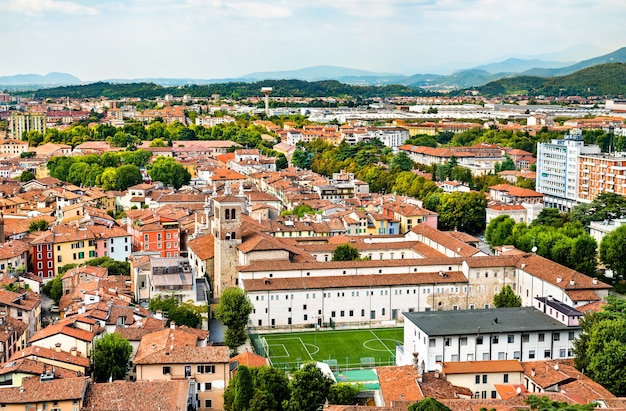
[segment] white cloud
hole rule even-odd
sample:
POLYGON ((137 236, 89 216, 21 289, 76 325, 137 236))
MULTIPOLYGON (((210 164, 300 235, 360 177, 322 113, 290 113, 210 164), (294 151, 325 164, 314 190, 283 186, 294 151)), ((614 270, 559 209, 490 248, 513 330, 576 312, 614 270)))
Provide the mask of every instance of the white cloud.
POLYGON ((86 6, 70 1, 46 0, 9 0, 7 1, 0 2, 0 9, 26 13, 27 14, 42 14, 50 12, 55 12, 67 14, 95 15, 100 12, 95 8, 86 6))

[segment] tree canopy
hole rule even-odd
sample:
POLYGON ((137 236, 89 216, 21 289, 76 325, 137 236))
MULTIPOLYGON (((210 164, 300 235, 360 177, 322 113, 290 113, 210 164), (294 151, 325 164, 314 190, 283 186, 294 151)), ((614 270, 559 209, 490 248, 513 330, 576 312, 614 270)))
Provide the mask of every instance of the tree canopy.
POLYGON ((617 396, 624 396, 626 392, 626 376, 623 371, 626 367, 626 299, 619 297, 608 296, 606 299, 607 303, 600 312, 586 314, 580 322, 581 332, 573 343, 576 368, 582 371, 592 379, 602 385, 617 396))
POLYGON ((177 189, 190 182, 191 176, 189 172, 186 168, 171 157, 166 157, 160 156, 155 159, 153 163, 148 166, 148 173, 153 181, 159 181, 166 185, 172 185, 177 189))
POLYGON ((623 278, 626 274, 626 225, 622 225, 613 231, 605 235, 602 239, 599 251, 600 259, 605 266, 613 271, 618 278, 623 278))
POLYGON ((359 252, 357 248, 353 246, 348 243, 337 246, 333 252, 332 261, 350 261, 359 260, 360 258, 359 252))
POLYGON ((516 295, 513 289, 509 285, 505 285, 498 294, 494 295, 493 303, 496 308, 509 307, 521 307, 522 303, 521 297, 516 295))
POLYGON ((293 372, 289 385, 291 392, 291 397, 287 402, 285 410, 290 411, 315 411, 324 404, 329 395, 331 386, 333 382, 330 378, 326 377, 313 361, 304 364, 301 368, 293 372))
POLYGON ((220 297, 220 302, 215 310, 215 317, 223 323, 227 328, 225 335, 225 343, 234 353, 247 339, 247 324, 253 308, 252 304, 247 295, 246 291, 236 287, 232 287, 224 290, 220 297))
POLYGON ((96 340, 92 356, 95 378, 95 382, 105 382, 110 379, 115 380, 124 379, 126 374, 129 360, 133 350, 131 344, 119 334, 115 333, 107 333, 101 338, 96 340))

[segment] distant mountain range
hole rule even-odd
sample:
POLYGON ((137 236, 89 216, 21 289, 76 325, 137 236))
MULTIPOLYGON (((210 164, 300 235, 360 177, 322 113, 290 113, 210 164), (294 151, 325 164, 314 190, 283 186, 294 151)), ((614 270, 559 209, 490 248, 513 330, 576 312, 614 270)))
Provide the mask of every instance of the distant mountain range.
POLYGON ((0 76, 0 85, 14 85, 18 86, 29 85, 48 85, 52 86, 63 85, 80 84, 81 80, 73 75, 66 73, 52 72, 43 76, 38 74, 21 74, 10 76, 0 76))
MULTIPOLYGON (((238 78, 216 79, 170 78, 114 79, 104 80, 110 83, 152 83, 162 86, 202 85, 235 82, 254 82, 280 79, 311 81, 336 80, 342 83, 365 86, 374 85, 379 86, 397 84, 411 87, 434 88, 459 88, 478 87, 500 79, 519 76, 547 77, 564 76, 585 68, 605 63, 626 62, 626 46, 611 53, 574 63, 550 60, 510 58, 500 62, 487 64, 456 72, 450 75, 430 74, 417 74, 409 76, 393 73, 383 73, 326 65, 286 71, 260 72, 251 73, 238 78)), ((37 86, 30 89, 60 86, 86 84, 73 75, 65 73, 50 73, 44 76, 33 74, 25 74, 0 77, 0 87, 12 86, 14 87, 37 86)))

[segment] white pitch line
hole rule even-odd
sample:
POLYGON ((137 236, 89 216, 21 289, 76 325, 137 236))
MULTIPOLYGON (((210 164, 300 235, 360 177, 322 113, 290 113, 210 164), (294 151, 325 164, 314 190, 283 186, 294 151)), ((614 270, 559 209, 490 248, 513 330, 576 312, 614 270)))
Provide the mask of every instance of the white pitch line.
POLYGON ((383 342, 374 332, 370 330, 370 331, 381 343, 385 349, 393 355, 395 356, 395 353, 388 349, 386 345, 383 342))
POLYGON ((301 338, 298 338, 303 346, 304 348, 311 360, 313 360, 313 358, 306 346, 304 342, 303 342, 301 338))

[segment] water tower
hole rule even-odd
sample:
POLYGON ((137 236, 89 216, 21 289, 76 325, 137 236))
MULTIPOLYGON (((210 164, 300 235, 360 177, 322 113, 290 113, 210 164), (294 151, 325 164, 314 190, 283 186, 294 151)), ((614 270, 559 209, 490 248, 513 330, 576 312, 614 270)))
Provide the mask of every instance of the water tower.
POLYGON ((273 88, 271 87, 262 87, 261 92, 265 95, 264 99, 265 103, 265 113, 269 118, 269 96, 273 90, 273 88))

